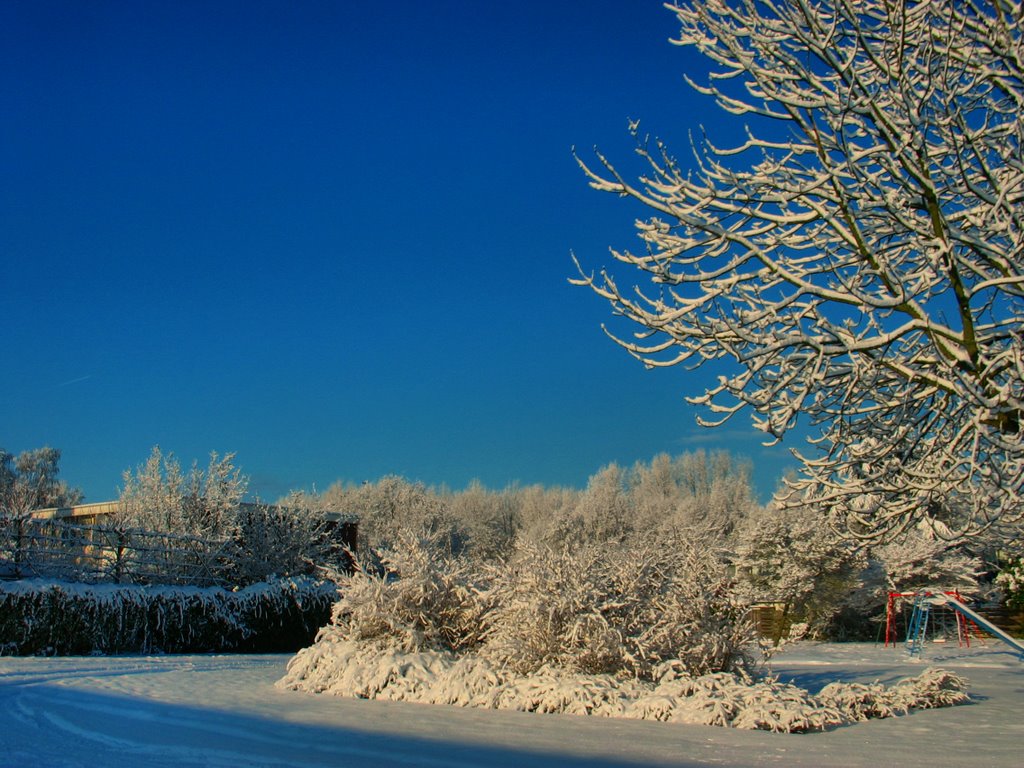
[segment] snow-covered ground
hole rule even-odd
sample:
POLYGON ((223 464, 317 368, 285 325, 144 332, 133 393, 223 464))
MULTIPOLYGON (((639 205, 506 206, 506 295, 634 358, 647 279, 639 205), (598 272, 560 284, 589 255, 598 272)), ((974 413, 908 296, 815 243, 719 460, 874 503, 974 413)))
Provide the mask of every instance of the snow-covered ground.
POLYGON ((842 727, 828 732, 793 735, 641 721, 474 710, 428 705, 344 699, 279 690, 273 683, 283 675, 289 656, 176 656, 154 657, 0 658, 0 766, 14 768, 98 768, 104 766, 215 767, 416 766, 569 766, 686 765, 873 766, 1020 766, 1024 747, 1024 661, 994 642, 968 650, 946 645, 928 645, 923 663, 909 660, 903 650, 865 644, 798 644, 777 657, 773 667, 779 677, 815 691, 833 679, 892 682, 935 664, 969 677, 973 704, 842 727))

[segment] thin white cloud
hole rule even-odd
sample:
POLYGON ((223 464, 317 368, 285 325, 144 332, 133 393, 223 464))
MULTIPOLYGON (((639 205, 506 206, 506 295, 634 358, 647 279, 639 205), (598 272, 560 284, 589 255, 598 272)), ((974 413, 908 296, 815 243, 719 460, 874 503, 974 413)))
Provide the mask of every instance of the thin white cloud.
POLYGON ((733 442, 742 442, 746 443, 751 441, 764 442, 767 437, 764 433, 751 429, 740 429, 724 430, 716 428, 704 428, 681 437, 676 441, 682 445, 719 444, 733 442))

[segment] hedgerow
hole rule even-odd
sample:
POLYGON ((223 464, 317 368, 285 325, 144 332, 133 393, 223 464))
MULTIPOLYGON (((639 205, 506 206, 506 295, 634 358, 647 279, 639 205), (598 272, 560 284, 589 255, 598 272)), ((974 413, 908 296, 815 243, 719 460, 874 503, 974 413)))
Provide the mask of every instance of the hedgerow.
POLYGON ((74 584, 39 580, 0 583, 0 655, 70 655, 132 653, 275 652, 294 651, 311 642, 320 626, 327 622, 337 594, 335 585, 304 577, 265 582, 234 591, 221 588, 74 584))

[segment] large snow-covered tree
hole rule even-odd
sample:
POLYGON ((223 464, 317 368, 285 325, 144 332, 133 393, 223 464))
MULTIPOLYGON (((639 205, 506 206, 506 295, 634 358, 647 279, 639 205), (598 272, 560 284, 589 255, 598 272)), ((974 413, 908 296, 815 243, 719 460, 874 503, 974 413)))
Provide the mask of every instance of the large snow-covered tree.
POLYGON ((747 127, 739 146, 718 147, 708 138, 693 143, 691 159, 678 161, 661 141, 647 140, 633 123, 643 170, 627 174, 598 151, 595 162, 579 159, 592 187, 639 201, 650 213, 636 224, 642 248, 611 251, 616 262, 640 271, 643 286, 627 286, 621 265, 593 274, 581 266, 576 283, 589 286, 640 329, 633 336, 615 327, 607 332, 648 366, 711 366, 724 373, 694 401, 711 409, 704 423, 719 424, 745 409, 771 442, 779 440, 804 416, 820 449, 803 456, 802 500, 841 514, 853 534, 886 539, 924 520, 945 535, 968 535, 997 521, 1019 520, 1024 512, 1024 452, 1021 424, 1024 401, 1024 64, 1023 3, 1010 0, 706 0, 669 5, 682 26, 676 43, 699 51, 711 66, 709 79, 690 84, 747 127))

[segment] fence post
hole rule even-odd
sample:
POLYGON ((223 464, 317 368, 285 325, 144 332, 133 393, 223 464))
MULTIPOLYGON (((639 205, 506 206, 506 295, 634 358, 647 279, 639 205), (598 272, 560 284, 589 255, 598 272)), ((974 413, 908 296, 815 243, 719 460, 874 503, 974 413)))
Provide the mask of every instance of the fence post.
POLYGON ((114 583, 120 584, 122 580, 124 572, 124 554, 126 547, 126 533, 121 530, 116 530, 116 547, 114 579, 114 583))
POLYGON ((24 560, 24 552, 23 552, 25 536, 25 518, 19 516, 15 518, 15 537, 14 560, 14 574, 16 578, 21 578, 22 574, 21 566, 24 560))

